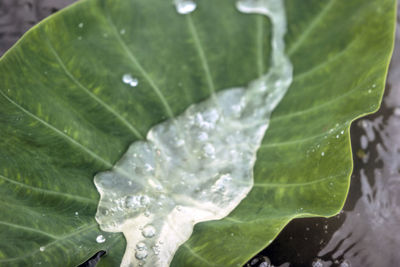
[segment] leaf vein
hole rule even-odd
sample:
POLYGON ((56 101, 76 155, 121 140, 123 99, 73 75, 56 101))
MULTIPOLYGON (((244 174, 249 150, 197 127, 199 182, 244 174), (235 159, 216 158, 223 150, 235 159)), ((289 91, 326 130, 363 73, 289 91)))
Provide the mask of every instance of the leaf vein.
POLYGON ((215 94, 215 88, 213 80, 211 74, 207 58, 206 57, 203 47, 198 35, 197 30, 190 15, 186 15, 186 20, 188 24, 189 29, 194 41, 195 46, 202 64, 203 69, 205 74, 210 93, 213 97, 215 94))
POLYGON ((41 188, 33 186, 14 180, 9 178, 2 175, 0 175, 0 179, 2 179, 10 183, 23 187, 36 191, 51 195, 60 196, 76 200, 81 201, 92 203, 96 203, 97 205, 97 201, 84 197, 79 196, 66 193, 63 193, 51 190, 41 188))
POLYGON ((288 55, 292 55, 297 49, 301 47, 301 46, 307 38, 313 31, 317 26, 320 21, 321 21, 334 5, 336 1, 334 0, 330 0, 319 13, 311 22, 303 32, 297 40, 292 43, 288 50, 288 55))
POLYGON ((23 107, 7 96, 4 92, 0 90, 0 94, 8 101, 19 109, 26 114, 35 120, 39 121, 39 122, 59 135, 70 142, 95 159, 104 164, 108 167, 112 167, 112 164, 101 157, 94 152, 66 134, 61 131, 60 130, 49 123, 42 119, 23 107))
POLYGON ((75 77, 67 68, 65 64, 54 47, 51 43, 48 37, 47 39, 47 43, 50 49, 50 50, 56 59, 58 63, 66 75, 82 90, 91 98, 94 100, 112 114, 126 126, 137 138, 142 139, 143 139, 143 137, 141 133, 129 122, 122 116, 119 114, 110 106, 94 94, 75 77))
POLYGON ((43 231, 33 228, 25 226, 19 225, 16 224, 3 221, 0 221, 0 225, 2 225, 6 226, 11 227, 22 230, 39 234, 46 236, 52 239, 58 240, 59 238, 59 237, 43 231))
POLYGON ((125 42, 121 37, 118 32, 114 23, 111 18, 112 17, 108 15, 107 20, 113 32, 116 39, 130 59, 141 73, 150 85, 150 86, 156 94, 160 100, 164 107, 169 117, 173 120, 174 116, 171 107, 159 88, 154 81, 147 72, 142 66, 138 60, 133 54, 131 50, 130 50, 125 42))

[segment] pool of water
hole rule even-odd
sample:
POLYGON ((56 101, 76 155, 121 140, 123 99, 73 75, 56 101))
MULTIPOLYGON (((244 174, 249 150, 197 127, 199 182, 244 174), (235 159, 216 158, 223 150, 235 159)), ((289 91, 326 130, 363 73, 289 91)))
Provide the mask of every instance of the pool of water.
MULTIPOLYGON (((349 195, 343 210, 339 215, 328 219, 322 218, 298 219, 291 222, 271 245, 246 264, 246 266, 268 267, 272 266, 302 266, 323 267, 327 266, 354 267, 387 267, 398 266, 400 261, 400 203, 400 31, 396 31, 396 47, 392 61, 382 106, 376 114, 365 117, 353 123, 351 128, 352 146, 354 157, 354 168, 349 195)), ((71 0, 0 0, 0 56, 28 29, 42 19, 63 7, 75 1, 71 0)))

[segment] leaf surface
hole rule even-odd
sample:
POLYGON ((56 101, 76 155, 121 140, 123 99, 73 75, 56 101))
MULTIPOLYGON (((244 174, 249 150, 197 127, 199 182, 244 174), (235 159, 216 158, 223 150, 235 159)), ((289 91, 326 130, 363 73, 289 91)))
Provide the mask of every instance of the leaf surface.
MULTIPOLYGON (((178 15, 170 1, 154 0, 121 1, 84 0, 45 20, 26 34, 0 61, 0 247, 0 265, 9 266, 39 265, 44 266, 76 266, 100 250, 108 250, 108 255, 100 262, 100 266, 118 266, 124 251, 125 242, 121 234, 102 233, 94 219, 99 196, 93 183, 93 174, 109 169, 121 156, 133 141, 143 139, 150 127, 168 118, 178 115, 190 105, 205 99, 214 91, 244 85, 268 71, 270 27, 269 20, 262 16, 240 14, 232 1, 200 0, 196 12, 185 16, 178 15), (123 74, 131 73, 140 82, 136 88, 122 82, 123 74), (107 242, 97 244, 96 237, 103 234, 107 242)), ((191 238, 179 249, 171 266, 233 266, 242 264, 257 252, 267 246, 292 218, 335 215, 341 208, 347 194, 352 166, 349 133, 349 125, 355 118, 377 110, 382 96, 387 69, 393 45, 395 0, 348 1, 286 0, 288 22, 287 49, 294 66, 294 81, 286 96, 271 117, 271 123, 258 154, 255 169, 255 186, 245 200, 225 219, 197 224, 191 238)))

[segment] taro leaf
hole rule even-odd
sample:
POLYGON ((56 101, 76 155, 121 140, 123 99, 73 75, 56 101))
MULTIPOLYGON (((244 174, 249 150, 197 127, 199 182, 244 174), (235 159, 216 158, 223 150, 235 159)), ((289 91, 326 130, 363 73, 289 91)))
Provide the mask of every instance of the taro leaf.
MULTIPOLYGON (((94 218, 99 196, 93 184, 94 173, 107 169, 120 158, 130 143, 143 137, 150 127, 170 116, 178 115, 191 104, 207 98, 211 91, 243 85, 268 70, 270 25, 267 18, 255 15, 244 15, 236 11, 233 1, 202 0, 194 13, 186 16, 178 15, 170 0, 83 0, 44 21, 26 34, 0 61, 0 215, 0 266, 72 266, 80 264, 100 250, 108 250, 100 266, 118 266, 126 244, 121 234, 101 233, 94 218), (136 88, 122 82, 121 77, 128 72, 140 80, 136 88), (97 243, 96 238, 100 233, 106 237, 106 243, 97 243)), ((377 110, 382 96, 389 59, 392 51, 395 14, 395 0, 354 0, 350 1, 286 0, 288 21, 287 50, 294 65, 295 77, 291 88, 272 117, 271 123, 258 154, 255 170, 255 186, 246 199, 226 219, 198 224, 191 238, 179 249, 171 266, 234 266, 242 264, 257 252, 267 246, 290 220, 297 217, 332 216, 342 208, 348 189, 352 165, 349 134, 349 127, 354 118, 377 110)))

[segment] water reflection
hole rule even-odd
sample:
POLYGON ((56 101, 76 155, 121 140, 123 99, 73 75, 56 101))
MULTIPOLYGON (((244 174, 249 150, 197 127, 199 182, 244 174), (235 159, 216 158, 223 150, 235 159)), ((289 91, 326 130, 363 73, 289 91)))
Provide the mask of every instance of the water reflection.
POLYGON ((360 137, 360 148, 356 153, 363 163, 359 173, 361 188, 361 196, 357 201, 353 210, 345 212, 345 220, 340 229, 336 231, 326 246, 319 252, 318 256, 325 259, 328 254, 333 262, 339 258, 347 259, 354 266, 398 266, 400 259, 399 251, 400 245, 400 121, 400 30, 396 31, 396 49, 392 61, 388 81, 388 90, 381 109, 372 119, 359 120, 358 124, 364 133, 360 137))
POLYGON ((396 35, 396 46, 390 68, 385 96, 380 110, 375 114, 359 121, 353 125, 351 130, 354 161, 354 173, 352 177, 350 192, 342 214, 329 219, 317 218, 296 220, 289 224, 273 243, 259 255, 266 255, 276 267, 286 262, 287 266, 302 266, 323 267, 332 266, 349 267, 388 267, 399 266, 400 258, 400 187, 400 32, 397 28, 396 35), (307 229, 311 229, 312 234, 307 234, 307 229))
MULTIPOLYGON (((381 109, 378 113, 365 119, 352 126, 352 139, 355 167, 348 200, 343 213, 330 219, 318 218, 297 220, 291 223, 268 248, 259 255, 251 260, 246 266, 268 267, 273 265, 285 267, 308 266, 319 267, 332 266, 349 267, 386 267, 399 266, 400 258, 398 251, 400 247, 400 94, 400 33, 398 29, 396 37, 397 46, 393 57, 389 74, 387 90, 381 109)), ((21 35, 25 31, 41 19, 75 0, 0 0, 0 55, 14 43, 21 35)))

